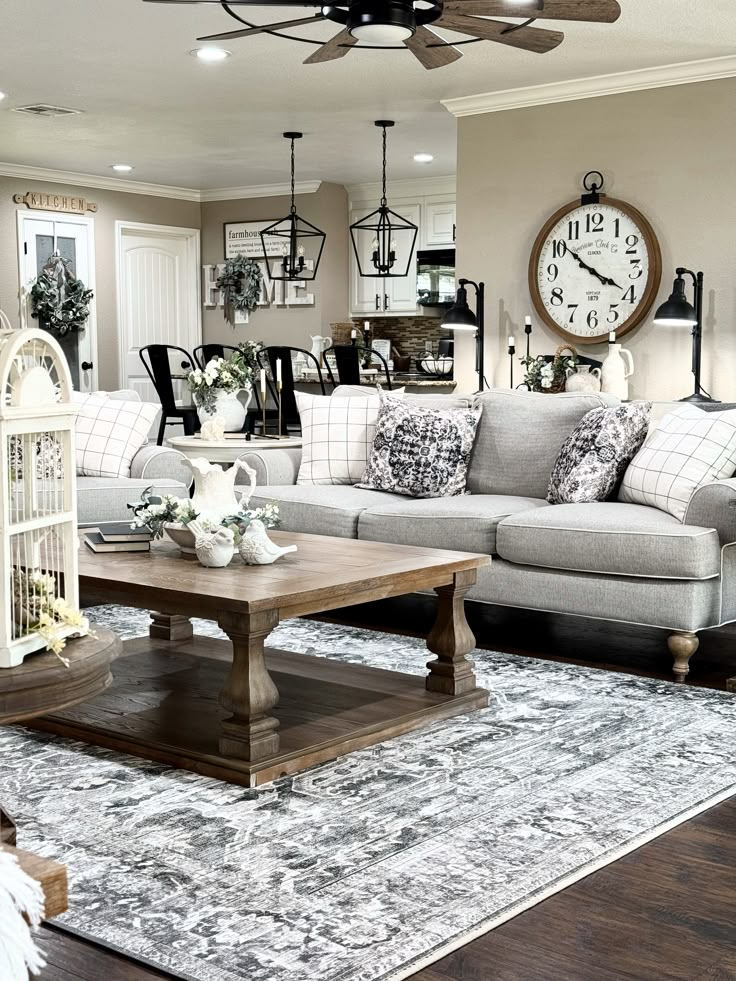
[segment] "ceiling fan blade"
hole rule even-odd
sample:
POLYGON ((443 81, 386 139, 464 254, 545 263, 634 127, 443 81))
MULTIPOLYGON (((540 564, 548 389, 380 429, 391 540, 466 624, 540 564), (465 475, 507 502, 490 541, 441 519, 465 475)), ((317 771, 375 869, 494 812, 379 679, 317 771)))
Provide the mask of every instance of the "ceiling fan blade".
POLYGON ((319 23, 325 19, 321 14, 316 14, 309 17, 243 29, 205 36, 197 38, 198 41, 215 41, 228 40, 255 35, 266 32, 280 29, 284 29, 307 24, 319 23))
POLYGON ((302 63, 307 64, 316 64, 340 58, 345 56, 353 45, 357 43, 357 39, 345 28, 322 45, 302 63))
POLYGON ((486 40, 494 41, 537 53, 545 53, 557 47, 564 38, 564 33, 557 31, 551 31, 534 27, 522 27, 511 31, 516 25, 500 21, 484 20, 454 12, 446 12, 444 9, 440 19, 435 22, 436 26, 486 40))
POLYGON ((443 44, 443 39, 424 26, 418 26, 414 35, 403 42, 425 69, 429 70, 450 64, 462 57, 461 52, 450 46, 438 47, 428 47, 428 45, 443 44))
POLYGON ((449 0, 444 5, 444 9, 467 14, 494 17, 518 17, 526 19, 533 17, 550 20, 562 20, 613 23, 620 17, 621 7, 617 0, 544 0, 544 7, 540 12, 535 5, 523 0, 449 0))

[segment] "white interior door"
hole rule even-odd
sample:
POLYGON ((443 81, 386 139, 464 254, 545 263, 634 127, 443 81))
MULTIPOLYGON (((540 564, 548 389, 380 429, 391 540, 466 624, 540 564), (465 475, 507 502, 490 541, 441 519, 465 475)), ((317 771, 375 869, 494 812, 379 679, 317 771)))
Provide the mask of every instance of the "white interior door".
MULTIPOLYGON (((164 344, 175 345, 190 353, 201 341, 201 311, 199 295, 199 230, 117 222, 118 293, 121 387, 137 390, 143 400, 157 402, 157 396, 139 356, 140 349, 150 344, 164 344)), ((175 355, 171 359, 172 374, 182 376, 173 382, 178 401, 190 402, 184 379, 187 370, 184 356, 175 355)))
MULTIPOLYGON (((18 212, 21 286, 21 326, 40 326, 31 316, 30 288, 52 254, 57 251, 69 262, 70 271, 90 289, 95 290, 93 219, 88 217, 60 216, 51 214, 18 212)), ((82 391, 93 391, 97 384, 96 353, 96 313, 94 299, 90 307, 90 316, 84 329, 58 338, 67 357, 75 389, 82 391)))

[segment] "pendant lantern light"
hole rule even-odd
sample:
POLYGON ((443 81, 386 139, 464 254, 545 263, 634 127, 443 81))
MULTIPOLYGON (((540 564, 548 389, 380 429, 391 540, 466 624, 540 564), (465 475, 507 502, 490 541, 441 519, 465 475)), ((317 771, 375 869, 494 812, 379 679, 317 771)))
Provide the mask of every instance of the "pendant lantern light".
POLYGON ((297 214, 295 200, 295 141, 302 138, 303 134, 299 132, 287 132, 282 135, 291 142, 291 203, 289 215, 265 228, 260 233, 261 241, 270 279, 294 281, 315 280, 327 234, 297 214), (280 240, 280 254, 273 255, 273 244, 268 245, 267 238, 280 240))
POLYGON ((407 277, 417 237, 418 227, 389 208, 386 189, 387 143, 387 128, 394 127, 394 122, 389 120, 377 120, 374 125, 383 129, 382 184, 382 194, 379 208, 350 226, 351 238, 360 277, 364 278, 383 277, 407 277))

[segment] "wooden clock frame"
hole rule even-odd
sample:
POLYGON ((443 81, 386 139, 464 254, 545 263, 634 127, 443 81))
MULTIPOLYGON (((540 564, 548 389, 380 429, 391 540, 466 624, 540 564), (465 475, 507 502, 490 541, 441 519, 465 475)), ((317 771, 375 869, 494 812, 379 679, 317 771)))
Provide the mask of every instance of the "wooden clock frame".
MULTIPOLYGON (((650 266, 647 284, 642 300, 633 316, 616 329, 617 338, 629 332, 643 321, 654 303, 661 282, 662 270, 661 250, 655 233, 650 222, 637 208, 623 201, 600 194, 600 204, 618 208, 637 224, 642 233, 650 258, 650 266)), ((529 290, 535 308, 542 321, 553 331, 566 340, 576 345, 588 345, 605 343, 608 331, 594 337, 587 337, 571 333, 560 327, 549 314, 542 300, 538 284, 538 266, 542 249, 552 229, 562 218, 584 206, 579 197, 562 207, 550 217, 537 236, 530 257, 528 273, 529 290)))

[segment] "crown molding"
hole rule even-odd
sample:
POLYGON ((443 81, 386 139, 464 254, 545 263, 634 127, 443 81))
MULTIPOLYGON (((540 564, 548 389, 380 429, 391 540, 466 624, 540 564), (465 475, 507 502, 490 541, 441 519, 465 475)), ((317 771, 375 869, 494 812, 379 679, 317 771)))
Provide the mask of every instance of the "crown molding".
MULTIPOLYGON (((50 183, 70 185, 86 189, 100 189, 193 202, 223 201, 285 195, 290 194, 290 184, 286 183, 203 190, 158 184, 111 177, 0 162, 0 176, 50 183)), ((321 185, 321 181, 296 182, 295 188, 297 194, 315 193, 321 185)))
POLYGON ((665 65, 630 71, 570 80, 534 86, 524 87, 444 100, 442 104, 456 117, 504 111, 527 107, 593 98, 623 93, 720 79, 736 75, 736 55, 665 65))
MULTIPOLYGON (((431 196, 432 195, 456 195, 456 176, 443 176, 391 181, 387 183, 387 193, 394 199, 431 196)), ((348 199, 351 204, 365 201, 372 202, 381 198, 382 185, 378 182, 351 185, 347 187, 348 199)))
MULTIPOLYGON (((275 184, 201 190, 199 199, 203 202, 214 202, 276 196, 289 195, 291 190, 290 182, 275 184)), ((315 193, 320 187, 323 181, 317 180, 295 182, 295 191, 296 195, 315 193)))
POLYGON ((45 182, 65 184, 88 188, 101 189, 197 202, 200 200, 200 190, 148 183, 111 177, 43 168, 0 162, 0 176, 45 182))

